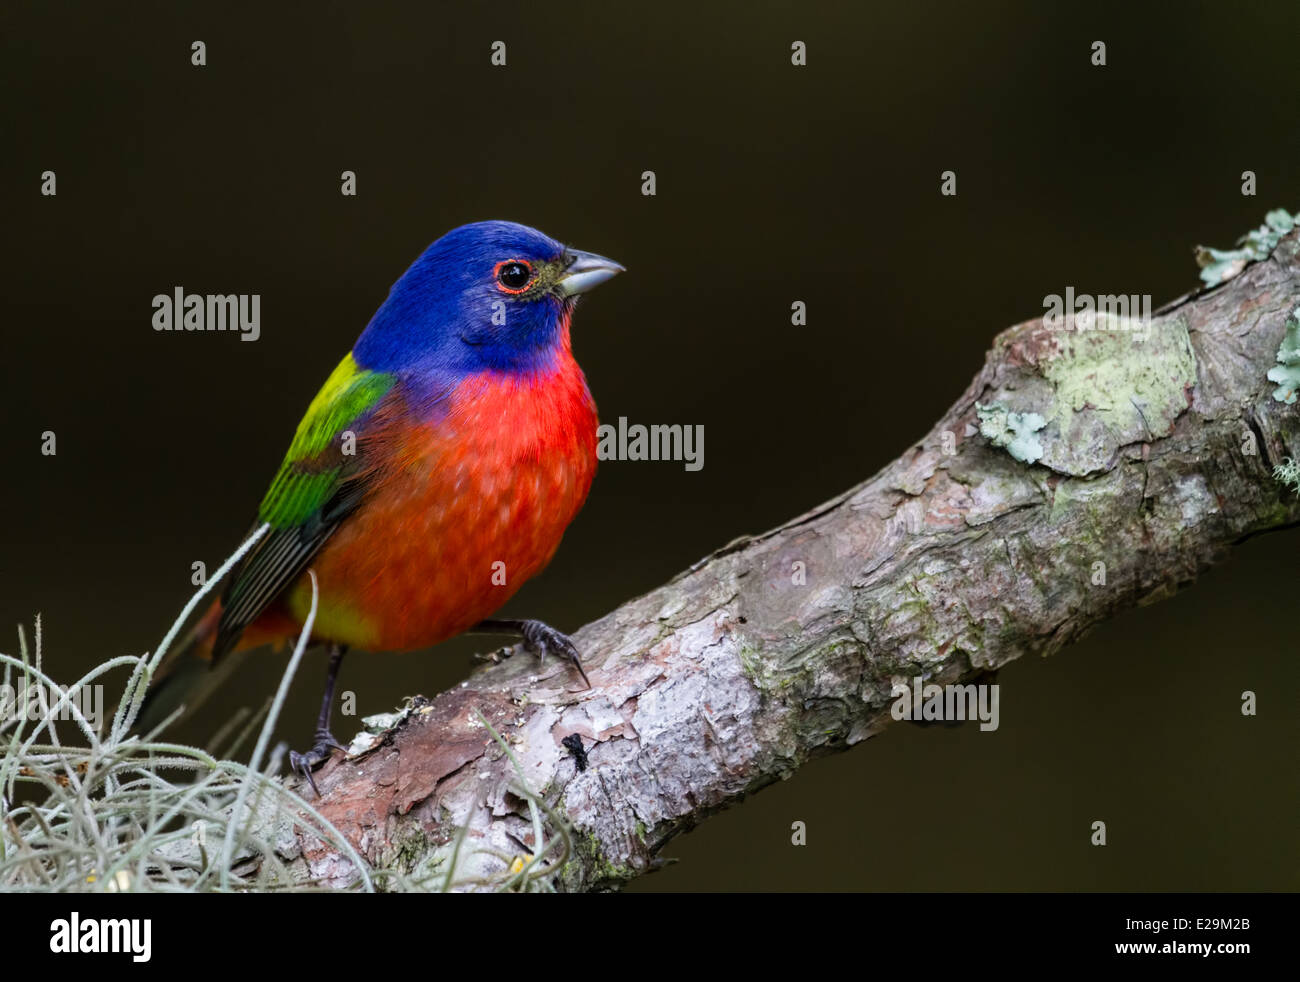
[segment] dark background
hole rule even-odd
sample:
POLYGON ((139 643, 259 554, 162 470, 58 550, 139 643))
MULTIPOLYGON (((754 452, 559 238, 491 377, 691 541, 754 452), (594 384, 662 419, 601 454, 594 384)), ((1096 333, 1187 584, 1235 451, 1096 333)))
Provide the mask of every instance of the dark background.
MULTIPOLYGON (((1150 293, 1157 305, 1197 286, 1194 244, 1229 245, 1273 207, 1300 208, 1296 3, 1091 6, 1071 12, 1050 4, 321 4, 284 6, 6 4, 3 14, 3 306, 0 625, 44 619, 47 667, 67 682, 106 657, 152 649, 190 593, 190 562, 216 567, 241 537, 307 403, 410 261, 433 239, 464 221, 508 217, 624 262, 629 272, 593 294, 575 318, 574 346, 605 420, 705 424, 705 467, 608 461, 551 567, 506 608, 571 630, 655 585, 735 535, 764 530, 864 479, 922 435, 966 385, 998 329, 1040 314, 1045 293, 1150 293), (179 285, 194 293, 261 293, 262 338, 153 332, 150 299, 179 285), (808 326, 789 325, 791 300, 808 302, 808 326), (489 66, 492 41, 508 43, 508 68, 489 66), (939 196, 944 169, 958 172, 958 197, 939 196), (342 170, 358 173, 358 197, 339 195, 342 170), (808 43, 808 67, 790 66, 791 41, 808 43), (40 456, 40 432, 57 432, 58 457, 40 456), (44 169, 57 171, 57 198, 38 194, 44 169), (1257 172, 1259 197, 1241 196, 1241 171, 1257 172), (207 42, 208 66, 190 66, 191 41, 207 42), (640 195, 644 169, 657 172, 658 196, 640 195), (1107 66, 1090 65, 1092 41, 1107 42, 1107 66)), ((1002 727, 995 733, 899 725, 849 753, 819 761, 667 847, 681 862, 632 889, 821 889, 1292 890, 1296 888, 1296 532, 1254 539, 1176 600, 1120 616, 1057 659, 1015 663, 1002 673, 1002 727), (1259 693, 1259 717, 1240 716, 1241 690, 1259 693), (1109 846, 1088 845, 1092 820, 1108 822, 1109 846), (808 822, 808 846, 788 844, 793 820, 808 822)), ((368 715, 462 679, 478 646, 461 638, 431 653, 349 659, 341 679, 368 715)), ((261 705, 285 666, 280 655, 252 658, 233 683, 175 736, 201 742, 236 705, 261 705)), ((295 747, 309 735, 325 666, 317 653, 302 669, 280 728, 295 747)))

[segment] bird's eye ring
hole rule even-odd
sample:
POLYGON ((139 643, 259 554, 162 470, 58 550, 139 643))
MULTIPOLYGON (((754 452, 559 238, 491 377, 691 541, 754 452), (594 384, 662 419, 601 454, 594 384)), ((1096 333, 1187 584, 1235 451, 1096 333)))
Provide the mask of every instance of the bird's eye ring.
POLYGON ((513 259, 498 262, 494 270, 494 275, 500 289, 504 292, 511 294, 520 294, 526 291, 533 282, 534 276, 531 264, 525 260, 513 259))

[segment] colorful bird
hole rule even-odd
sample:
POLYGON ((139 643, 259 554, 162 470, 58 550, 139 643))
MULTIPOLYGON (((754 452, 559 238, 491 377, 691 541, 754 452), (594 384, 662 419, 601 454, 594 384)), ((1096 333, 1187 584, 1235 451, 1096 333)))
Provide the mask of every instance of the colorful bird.
POLYGON ((319 597, 311 640, 329 645, 329 671, 313 748, 290 759, 315 789, 311 770, 341 746, 330 733, 330 712, 339 666, 348 647, 387 652, 424 648, 468 630, 518 635, 536 654, 564 654, 582 670, 577 650, 566 636, 540 621, 487 619, 551 559, 566 528, 584 503, 596 469, 597 410, 570 348, 570 324, 577 297, 624 269, 610 259, 566 247, 534 229, 508 222, 484 222, 458 227, 431 245, 399 279, 358 340, 313 399, 258 510, 255 527, 270 527, 233 572, 224 592, 166 661, 143 706, 137 728, 150 730, 188 700, 191 709, 221 675, 212 670, 231 653, 297 637, 311 607, 313 570, 319 597))

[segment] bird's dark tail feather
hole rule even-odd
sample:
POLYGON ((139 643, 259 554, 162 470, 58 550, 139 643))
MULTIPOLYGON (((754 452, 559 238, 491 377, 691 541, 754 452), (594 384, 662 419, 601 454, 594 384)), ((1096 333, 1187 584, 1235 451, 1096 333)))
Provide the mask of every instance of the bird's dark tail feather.
POLYGON ((185 714, 193 712, 203 703, 228 675, 239 659, 228 656, 214 663, 211 654, 222 607, 217 601, 164 658, 147 691, 133 730, 142 734, 147 734, 183 706, 185 714))

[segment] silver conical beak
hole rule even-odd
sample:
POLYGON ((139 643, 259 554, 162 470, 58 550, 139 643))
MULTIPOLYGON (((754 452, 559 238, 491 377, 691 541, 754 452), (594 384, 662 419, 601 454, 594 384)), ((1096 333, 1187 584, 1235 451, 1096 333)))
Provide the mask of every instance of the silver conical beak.
POLYGON ((584 293, 624 271, 624 267, 612 260, 595 254, 576 250, 567 250, 566 255, 570 260, 564 274, 556 284, 555 290, 564 298, 584 293))

